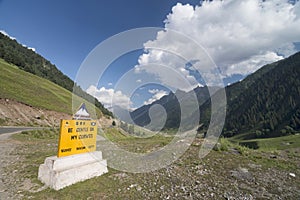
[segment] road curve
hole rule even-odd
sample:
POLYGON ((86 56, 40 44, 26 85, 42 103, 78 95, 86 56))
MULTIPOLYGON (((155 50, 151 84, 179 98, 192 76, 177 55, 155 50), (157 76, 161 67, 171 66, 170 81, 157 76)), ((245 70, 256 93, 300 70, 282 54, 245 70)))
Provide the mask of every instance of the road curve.
POLYGON ((27 130, 29 130, 42 129, 39 127, 0 127, 0 134, 12 133, 19 132, 27 130))

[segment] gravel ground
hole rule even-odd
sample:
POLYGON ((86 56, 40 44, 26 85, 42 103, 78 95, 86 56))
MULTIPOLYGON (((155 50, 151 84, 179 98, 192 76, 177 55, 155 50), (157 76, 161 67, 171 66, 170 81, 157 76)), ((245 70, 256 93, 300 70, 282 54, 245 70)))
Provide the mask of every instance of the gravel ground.
POLYGON ((230 200, 275 199, 300 199, 299 175, 300 169, 292 166, 300 166, 299 149, 293 154, 283 151, 278 151, 275 156, 271 153, 257 152, 253 151, 249 156, 241 155, 234 150, 224 151, 212 151, 206 158, 199 160, 197 157, 199 149, 198 146, 192 146, 179 160, 167 167, 154 172, 138 174, 114 171, 102 177, 81 183, 79 188, 75 185, 68 188, 60 192, 49 190, 42 191, 46 188, 42 185, 33 181, 37 174, 29 171, 28 170, 31 165, 39 165, 41 161, 34 160, 40 152, 57 148, 54 141, 41 143, 41 140, 33 141, 34 140, 22 141, 10 139, 10 134, 0 135, 0 157, 1 161, 0 176, 0 199, 42 199, 129 199, 226 199, 230 200), (78 193, 85 193, 82 198, 78 198, 78 193), (29 156, 31 161, 30 163, 23 161, 30 159, 23 156, 29 156), (39 145, 44 147, 38 150, 34 147, 39 145), (106 188, 102 187, 109 183, 111 185, 106 188), (281 162, 282 168, 278 167, 281 162), (62 194, 67 195, 62 198, 62 194))
POLYGON ((17 144, 15 143, 17 142, 9 138, 14 133, 10 133, 6 134, 1 134, 0 137, 0 158, 1 162, 0 167, 0 199, 2 200, 11 199, 15 199, 19 198, 15 195, 10 193, 9 191, 10 189, 6 183, 7 183, 7 178, 6 174, 4 170, 7 166, 9 166, 11 161, 15 159, 10 155, 11 153, 14 149, 17 144))

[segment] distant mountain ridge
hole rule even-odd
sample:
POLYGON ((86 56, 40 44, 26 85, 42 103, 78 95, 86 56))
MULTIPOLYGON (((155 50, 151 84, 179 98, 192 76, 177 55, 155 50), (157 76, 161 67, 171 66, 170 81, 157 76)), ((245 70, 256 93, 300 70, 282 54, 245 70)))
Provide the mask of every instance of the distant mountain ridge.
MULTIPOLYGON (((189 102, 192 97, 192 95, 196 95, 197 100, 199 105, 205 102, 210 97, 209 92, 207 87, 198 87, 193 90, 189 92, 185 92, 178 89, 175 93, 171 92, 167 95, 164 96, 160 99, 148 105, 145 105, 137 109, 130 113, 131 117, 134 122, 140 126, 146 126, 150 123, 149 110, 152 106, 156 104, 161 105, 165 109, 167 116, 166 122, 163 128, 164 130, 172 129, 176 129, 179 127, 181 118, 181 110, 180 106, 184 101, 185 106, 189 107, 189 102)), ((194 111, 195 110, 190 110, 190 114, 185 117, 191 117, 194 111)), ((191 101, 190 104, 193 105, 191 101)))
MULTIPOLYGON (((281 136, 295 133, 300 131, 300 51, 290 57, 274 63, 264 66, 254 73, 250 75, 243 80, 226 87, 225 88, 227 99, 227 108, 225 125, 223 131, 223 135, 229 137, 242 134, 245 139, 271 137, 281 136)), ((174 129, 178 128, 180 120, 180 110, 178 101, 173 93, 168 94, 150 105, 143 106, 130 113, 134 122, 141 126, 145 126, 150 122, 149 113, 149 109, 152 105, 159 104, 165 108, 168 114, 168 118, 164 129, 174 129)), ((211 104, 207 88, 198 88, 195 89, 200 107, 200 124, 202 124, 203 132, 208 127, 211 114, 211 104)), ((188 101, 188 95, 185 95, 184 101, 188 101)), ((193 114, 189 117, 196 117, 193 114)))
POLYGON ((16 41, 3 34, 0 31, 0 58, 4 59, 6 62, 11 63, 17 66, 21 69, 28 72, 43 78, 47 79, 68 90, 83 98, 92 103, 95 103, 96 107, 100 109, 102 113, 109 116, 113 116, 111 112, 109 111, 95 98, 81 89, 77 84, 68 77, 61 72, 58 68, 40 55, 29 49, 23 46, 16 41))

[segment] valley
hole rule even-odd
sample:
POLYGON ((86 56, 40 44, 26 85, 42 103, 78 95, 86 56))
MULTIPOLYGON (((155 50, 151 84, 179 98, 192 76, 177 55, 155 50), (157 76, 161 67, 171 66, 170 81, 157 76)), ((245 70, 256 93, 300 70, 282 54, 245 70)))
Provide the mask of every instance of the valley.
MULTIPOLYGON (((268 20, 275 19, 274 15, 280 13, 279 4, 285 8, 281 14, 293 22, 287 29, 299 22, 299 13, 292 9, 300 9, 298 0, 278 3, 259 1, 250 1, 246 4, 231 1, 198 1, 198 6, 178 4, 167 8, 169 13, 164 21, 165 29, 136 49, 126 53, 120 44, 107 47, 96 56, 98 60, 89 61, 87 55, 95 55, 96 50, 122 34, 103 40, 117 30, 106 35, 107 26, 92 25, 93 32, 100 27, 102 32, 76 35, 84 24, 89 24, 92 19, 88 18, 88 23, 82 23, 89 15, 77 16, 75 25, 80 25, 61 40, 42 45, 38 51, 21 43, 25 34, 21 31, 16 39, 0 29, 0 199, 60 199, 64 200, 77 199, 218 199, 233 200, 276 199, 300 199, 300 43, 296 37, 298 29, 292 34, 277 32, 262 20, 255 21, 254 12, 263 9, 262 15, 268 20), (89 124, 85 121, 63 124, 68 139, 80 142, 76 147, 67 142, 60 152, 91 149, 99 151, 107 161, 108 173, 56 190, 46 186, 38 179, 39 167, 47 157, 58 155, 61 119, 70 120, 77 111, 80 120, 96 120, 89 124), (194 26, 184 26, 183 33, 203 46, 209 58, 203 58, 194 46, 172 35, 167 28, 193 22, 194 26), (238 10, 240 15, 250 6, 258 6, 242 18, 236 17, 234 12, 227 14, 230 26, 218 15, 212 17, 212 23, 199 23, 217 8, 224 9, 221 13, 226 14, 231 6, 238 10), (120 51, 120 60, 109 61, 111 69, 105 67, 109 53, 113 54, 120 51), (219 103, 213 112, 212 98, 217 98, 222 92, 226 105, 219 103), (132 72, 135 76, 116 90, 116 84, 132 72), (79 71, 86 81, 85 86, 78 84, 74 73, 79 71), (214 114, 226 112, 224 124, 221 119, 214 120, 214 114), (205 71, 207 62, 210 58, 216 69, 205 71), (79 70, 83 67, 96 66, 90 74, 79 70), (212 84, 217 76, 221 76, 225 85, 212 84), (209 82, 205 83, 197 67, 203 67, 206 78, 209 82), (90 81, 105 68, 97 83, 90 81), (88 139, 95 139, 90 146, 80 143, 88 139), (208 9, 204 18, 198 11, 203 8, 208 9), (206 148, 210 150, 203 158, 199 153, 206 148), (67 66, 55 67, 59 60, 67 66), (74 80, 59 70, 72 74, 74 80), (135 88, 131 94, 126 93, 128 88, 135 88), (267 12, 275 8, 274 13, 265 16, 267 12), (181 86, 187 80, 188 89, 181 86), (272 31, 280 36, 270 37, 272 31), (259 27, 255 33, 250 30, 259 27), (89 39, 97 35, 92 41, 83 39, 89 39), (49 56, 50 61, 41 55, 49 56), (253 19, 256 24, 250 26, 253 19), (100 42, 95 48, 95 41, 100 42), (248 21, 243 23, 236 19, 248 21), (211 40, 208 35, 214 35, 211 40), (222 130, 219 136, 218 128, 222 130)), ((50 41, 51 22, 46 32, 31 40, 38 43, 46 38, 50 41)), ((134 36, 124 44, 135 46, 135 41, 140 39, 141 35, 134 36)), ((139 23, 128 27, 140 27, 139 23)), ((65 29, 65 25, 54 31, 65 29)), ((88 6, 77 9, 85 10, 88 6)), ((284 27, 284 22, 277 27, 284 27)))
MULTIPOLYGON (((242 199, 298 199, 300 195, 299 191, 300 179, 299 174, 300 154, 300 135, 290 138, 282 139, 286 142, 294 142, 295 146, 286 145, 278 150, 276 145, 272 146, 268 145, 268 149, 264 148, 256 150, 250 149, 232 143, 222 138, 215 148, 204 159, 199 159, 198 154, 203 138, 196 138, 186 153, 176 161, 165 168, 153 172, 136 174, 118 171, 109 167, 109 173, 102 176, 73 185, 59 191, 46 188, 37 180, 37 171, 39 164, 43 162, 45 157, 56 153, 57 149, 58 130, 45 131, 27 131, 17 134, 6 140, 11 144, 13 151, 7 152, 8 158, 5 162, 3 182, 6 187, 2 189, 13 199, 68 199, 76 197, 82 199, 192 199, 242 199)), ((132 152, 145 152, 154 151, 164 146, 170 141, 170 137, 158 136, 138 139, 126 134, 121 133, 117 128, 106 128, 102 136, 114 142, 123 148, 132 152)), ((96 145, 101 145, 102 141, 98 141, 96 145)))

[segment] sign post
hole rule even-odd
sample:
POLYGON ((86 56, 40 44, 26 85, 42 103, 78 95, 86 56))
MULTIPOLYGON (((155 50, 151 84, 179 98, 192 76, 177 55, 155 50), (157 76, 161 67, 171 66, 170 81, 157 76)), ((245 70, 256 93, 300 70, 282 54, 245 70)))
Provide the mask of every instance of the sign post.
POLYGON ((96 151, 97 128, 97 124, 96 120, 92 120, 86 108, 84 102, 74 115, 72 120, 61 120, 58 148, 57 156, 46 157, 44 164, 40 164, 38 176, 39 180, 55 190, 61 189, 72 184, 98 176, 108 172, 106 160, 102 160, 102 151, 96 151))
POLYGON ((58 148, 58 152, 57 157, 67 156, 77 154, 83 153, 92 152, 96 150, 96 146, 97 128, 96 120, 61 120, 60 133, 58 148))

